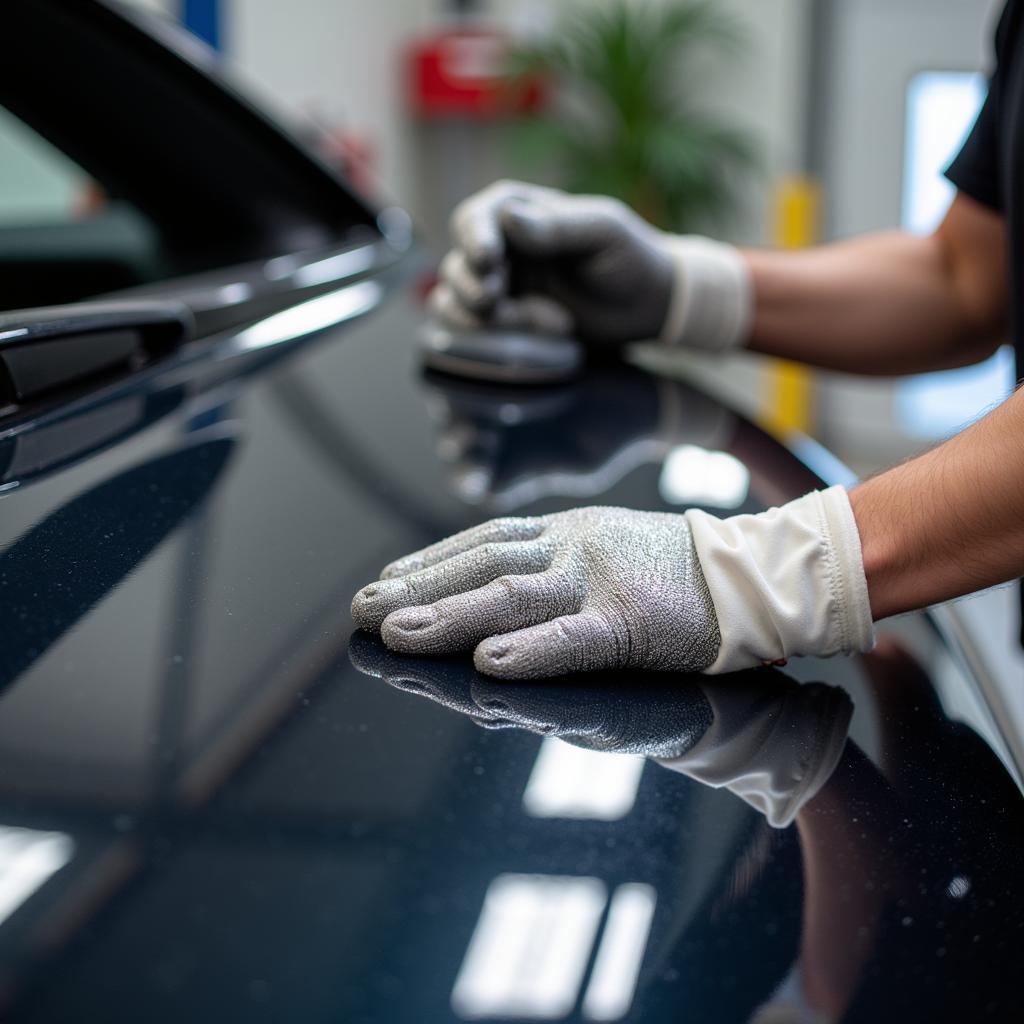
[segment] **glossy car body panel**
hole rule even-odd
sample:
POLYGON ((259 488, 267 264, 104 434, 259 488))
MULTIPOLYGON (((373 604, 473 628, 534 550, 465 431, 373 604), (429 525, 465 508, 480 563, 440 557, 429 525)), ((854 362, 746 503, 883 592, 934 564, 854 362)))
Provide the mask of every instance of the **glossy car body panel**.
MULTIPOLYGON (((3 824, 70 836, 74 855, 0 925, 7 1011, 11 1019, 338 1020, 451 1019, 453 989, 491 882, 508 875, 597 878, 609 895, 628 882, 651 886, 657 900, 634 1001, 634 1019, 747 1020, 796 960, 830 952, 809 968, 850 1020, 922 1020, 1005 1019, 1017 982, 1006 973, 1024 918, 1015 860, 1022 834, 1022 797, 992 749, 957 717, 956 700, 972 686, 936 630, 920 615, 881 627, 879 650, 861 660, 793 662, 786 675, 845 688, 856 705, 848 745, 833 777, 790 829, 776 830, 736 797, 650 763, 643 769, 631 810, 616 821, 533 816, 522 801, 541 747, 552 735, 605 736, 599 749, 616 750, 626 721, 634 753, 650 732, 651 687, 699 724, 708 680, 579 679, 535 686, 544 708, 479 729, 498 687, 473 673, 467 658, 367 669, 365 653, 349 658, 349 597, 389 559, 494 514, 542 512, 590 501, 672 511, 693 482, 672 477, 705 452, 729 457, 729 502, 753 511, 814 485, 810 471, 760 431, 687 385, 626 366, 596 367, 570 387, 512 391, 423 375, 418 361, 418 293, 395 272, 373 279, 374 293, 336 290, 332 306, 276 315, 49 417, 85 417, 132 399, 146 407, 166 397, 163 414, 101 451, 10 488, 0 500, 0 585, 6 620, 0 712, 0 802, 3 824), (814 900, 840 897, 832 913, 841 953, 808 935, 808 863, 815 864, 814 900), (438 672, 461 697, 437 706, 438 672), (321 329, 313 338, 295 331, 304 321, 321 329)), ((496 698, 523 702, 522 686, 496 698)))
MULTIPOLYGON (((419 362, 424 316, 404 216, 373 211, 192 63, 183 64, 104 9, 70 0, 18 1, 11 10, 45 40, 45 12, 55 12, 56 52, 81 59, 87 37, 120 55, 118 80, 138 72, 137 111, 148 88, 202 106, 206 143, 185 162, 194 203, 165 191, 107 151, 101 164, 156 219, 181 208, 181 233, 165 255, 178 277, 134 288, 121 299, 185 302, 196 320, 193 340, 132 373, 123 368, 0 415, 0 1015, 10 1021, 438 1021, 456 1018, 768 1021, 767 1001, 784 1020, 1003 1021, 1016 1015, 1024 901, 1017 863, 1024 813, 1013 751, 1020 749, 949 635, 922 614, 883 624, 872 655, 723 678, 609 675, 502 686, 475 674, 468 658, 400 659, 351 627, 349 600, 388 560, 494 515, 541 513, 590 502, 657 510, 759 511, 819 485, 806 439, 804 460, 682 379, 669 358, 591 366, 572 384, 508 388, 425 374, 419 362), (265 160, 254 180, 213 217, 224 181, 238 182, 240 152, 265 160), (198 221, 218 245, 188 252, 198 221), (89 9, 99 12, 85 36, 70 31, 89 9)), ((53 82, 15 103, 40 66, 24 53, 8 63, 0 100, 60 118, 53 82)), ((111 82, 89 83, 95 102, 111 82)))

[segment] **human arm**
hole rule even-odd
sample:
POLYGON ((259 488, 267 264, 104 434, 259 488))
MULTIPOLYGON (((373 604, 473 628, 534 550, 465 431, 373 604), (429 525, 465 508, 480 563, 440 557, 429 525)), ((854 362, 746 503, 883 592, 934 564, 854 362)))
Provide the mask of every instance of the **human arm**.
POLYGON ((852 489, 850 497, 861 540, 872 613, 875 619, 957 597, 1024 575, 1024 390, 1018 390, 995 410, 951 440, 852 489))
POLYGON ((902 374, 951 368, 977 362, 991 354, 1003 338, 1007 307, 1005 218, 959 192, 939 229, 922 238, 898 231, 874 234, 825 246, 796 251, 747 250, 743 254, 751 272, 756 296, 752 331, 747 346, 750 350, 835 370, 867 374, 902 374))
POLYGON ((655 230, 618 202, 604 197, 577 196, 516 182, 498 182, 462 203, 452 218, 453 247, 442 264, 439 284, 431 298, 434 311, 452 325, 514 327, 550 332, 571 331, 592 347, 613 348, 633 340, 659 339, 666 344, 721 352, 741 347, 826 368, 869 374, 921 372, 976 362, 992 352, 1001 339, 1007 310, 1005 218, 960 193, 941 226, 927 238, 892 231, 803 251, 742 250, 696 236, 673 236, 655 230))

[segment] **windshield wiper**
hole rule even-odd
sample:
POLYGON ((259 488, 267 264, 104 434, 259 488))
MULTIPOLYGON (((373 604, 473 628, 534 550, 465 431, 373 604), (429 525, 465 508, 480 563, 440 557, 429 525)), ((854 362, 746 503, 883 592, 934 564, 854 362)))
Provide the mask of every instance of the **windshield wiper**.
POLYGON ((0 416, 6 416, 39 399, 57 399, 64 390, 78 391, 85 382, 118 373, 135 371, 175 350, 192 336, 193 318, 186 305, 171 301, 107 301, 0 312, 0 416))

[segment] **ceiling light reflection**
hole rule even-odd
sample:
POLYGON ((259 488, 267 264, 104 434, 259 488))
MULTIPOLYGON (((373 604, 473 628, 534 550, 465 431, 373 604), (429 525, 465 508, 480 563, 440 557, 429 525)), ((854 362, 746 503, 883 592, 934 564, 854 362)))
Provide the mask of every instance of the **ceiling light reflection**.
POLYGON ((4 921, 55 873, 70 860, 74 850, 74 843, 67 834, 6 826, 0 826, 0 922, 4 921))
POLYGON ((465 1019, 504 1017, 551 1020, 566 1016, 574 1009, 606 900, 605 886, 596 878, 507 874, 496 877, 488 888, 482 910, 450 997, 456 1014, 465 1019))
POLYGON ((608 918, 582 1007, 584 1018, 597 1021, 614 1021, 625 1017, 631 1007, 656 905, 656 893, 652 886, 640 883, 621 884, 616 890, 609 907, 608 918))
POLYGON ((219 287, 216 292, 217 301, 225 305, 238 304, 247 301, 253 297, 254 291, 251 285, 245 282, 236 282, 219 287))
POLYGON ((642 756, 599 752, 576 747, 554 737, 546 737, 542 743, 523 796, 523 806, 527 814, 535 817, 589 819, 608 821, 618 820, 630 812, 634 804, 645 760, 642 756))
POLYGON ((257 349, 297 339, 313 332, 325 329, 370 311, 378 304, 383 294, 383 288, 377 282, 361 282, 304 302, 267 317, 240 332, 235 339, 236 348, 243 351, 257 349))
POLYGON ((659 482, 659 491, 664 501, 679 505, 699 505, 733 510, 743 504, 749 492, 750 476, 748 469, 740 460, 726 452, 710 450, 692 445, 680 445, 669 452, 664 462, 659 482))
POLYGON ((341 253, 298 268, 293 273, 293 283, 299 287, 309 287, 361 273, 372 268, 376 259, 375 249, 371 246, 366 246, 341 253))

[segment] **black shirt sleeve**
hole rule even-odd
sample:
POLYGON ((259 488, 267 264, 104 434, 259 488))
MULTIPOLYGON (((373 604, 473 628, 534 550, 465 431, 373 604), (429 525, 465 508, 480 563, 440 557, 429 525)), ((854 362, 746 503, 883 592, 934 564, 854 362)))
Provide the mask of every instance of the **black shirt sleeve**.
POLYGON ((960 190, 981 203, 997 211, 1004 211, 1004 200, 1000 171, 1002 154, 1003 120, 1003 95, 1014 48, 1011 39, 1016 27, 1016 0, 1009 0, 1001 16, 996 35, 996 68, 989 81, 989 92, 978 117, 960 152, 945 172, 946 177, 960 190))

